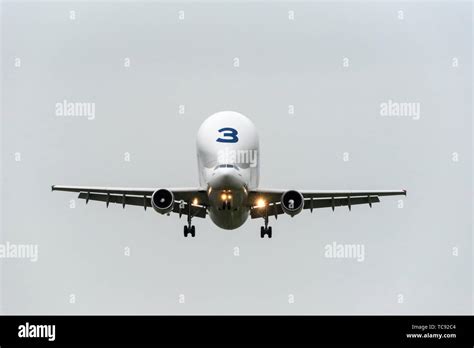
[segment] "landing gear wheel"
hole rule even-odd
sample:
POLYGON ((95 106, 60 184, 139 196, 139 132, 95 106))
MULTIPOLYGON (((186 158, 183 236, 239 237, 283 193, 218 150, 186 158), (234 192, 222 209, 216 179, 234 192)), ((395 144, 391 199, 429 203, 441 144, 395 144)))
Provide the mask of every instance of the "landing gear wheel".
POLYGON ((195 216, 193 212, 192 207, 191 201, 188 201, 187 206, 188 206, 187 217, 187 225, 184 226, 184 236, 187 237, 189 233, 192 237, 195 237, 195 226, 191 224, 192 222, 192 218, 195 216))
POLYGON ((187 237, 189 233, 192 237, 195 237, 195 227, 194 225, 190 226, 185 225, 184 228, 184 237, 187 237))
POLYGON ((267 238, 272 238, 272 227, 266 227, 262 226, 260 232, 261 238, 264 238, 266 234, 269 237, 267 238))

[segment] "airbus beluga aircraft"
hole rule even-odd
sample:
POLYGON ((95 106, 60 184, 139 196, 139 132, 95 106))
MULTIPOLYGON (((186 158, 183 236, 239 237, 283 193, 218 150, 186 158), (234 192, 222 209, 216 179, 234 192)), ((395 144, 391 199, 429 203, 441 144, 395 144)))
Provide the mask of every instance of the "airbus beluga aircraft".
POLYGON ((406 190, 384 190, 346 191, 275 189, 267 189, 259 188, 259 141, 256 128, 248 118, 238 112, 224 111, 212 115, 203 122, 197 134, 197 155, 200 187, 192 188, 133 188, 68 186, 52 185, 52 191, 62 191, 79 192, 79 199, 99 201, 105 202, 107 207, 112 203, 122 204, 123 208, 127 205, 143 206, 145 210, 150 207, 160 214, 176 213, 187 216, 187 223, 184 227, 184 236, 195 236, 195 227, 192 223, 192 218, 204 218, 208 215, 215 224, 221 228, 231 230, 242 226, 247 220, 249 216, 253 219, 262 218, 264 223, 260 231, 261 238, 272 238, 272 228, 268 225, 270 217, 285 214, 293 217, 305 209, 333 208, 346 205, 350 211, 352 205, 367 204, 372 208, 372 203, 380 202, 379 196, 406 195, 406 190))

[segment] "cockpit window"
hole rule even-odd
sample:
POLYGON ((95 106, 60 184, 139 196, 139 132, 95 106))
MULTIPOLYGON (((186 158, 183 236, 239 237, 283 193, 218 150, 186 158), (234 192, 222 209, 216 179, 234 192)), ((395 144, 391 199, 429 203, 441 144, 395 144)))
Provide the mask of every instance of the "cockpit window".
POLYGON ((237 170, 238 170, 240 169, 236 166, 231 164, 223 164, 216 166, 215 169, 220 168, 233 168, 237 170))

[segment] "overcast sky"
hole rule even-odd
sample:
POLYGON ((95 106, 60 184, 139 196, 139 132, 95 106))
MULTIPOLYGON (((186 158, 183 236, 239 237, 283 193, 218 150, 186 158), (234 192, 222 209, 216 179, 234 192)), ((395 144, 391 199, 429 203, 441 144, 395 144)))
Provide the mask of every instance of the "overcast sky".
POLYGON ((467 2, 390 3, 230 2, 201 2, 175 3, 86 2, 2 4, 2 243, 37 245, 39 260, 2 258, 2 311, 7 314, 120 313, 153 314, 466 314, 472 312, 472 46, 472 5, 467 2), (250 117, 260 132, 262 188, 329 189, 408 189, 408 197, 385 197, 371 209, 365 206, 304 212, 293 218, 271 219, 273 239, 260 239, 260 221, 249 220, 240 230, 219 230, 209 219, 195 221, 197 238, 184 238, 182 232, 185 220, 136 207, 109 206, 93 201, 86 206, 74 193, 50 192, 51 184, 166 188, 198 185, 195 136, 203 119, 220 110, 235 110, 250 117), (58 116, 57 104, 66 101, 92 105, 95 111, 88 116, 58 116), (331 258, 324 252, 334 244, 363 246, 363 258, 331 258), (411 105, 404 115, 381 113, 383 105, 411 105))

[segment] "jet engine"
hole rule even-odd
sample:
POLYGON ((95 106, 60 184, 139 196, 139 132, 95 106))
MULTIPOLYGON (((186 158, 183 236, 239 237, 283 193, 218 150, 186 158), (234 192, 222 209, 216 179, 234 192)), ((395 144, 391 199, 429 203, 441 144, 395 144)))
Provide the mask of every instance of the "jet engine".
POLYGON ((162 214, 166 214, 171 212, 173 208, 174 202, 174 196, 172 192, 166 189, 159 189, 152 194, 151 199, 151 204, 154 210, 159 213, 162 214))
POLYGON ((290 190, 283 193, 281 199, 281 206, 283 211, 287 214, 293 217, 295 215, 299 214, 302 210, 304 206, 304 199, 303 195, 299 192, 294 190, 290 190))

